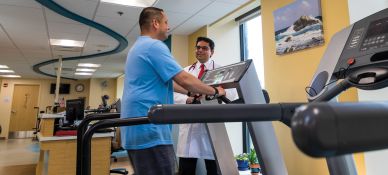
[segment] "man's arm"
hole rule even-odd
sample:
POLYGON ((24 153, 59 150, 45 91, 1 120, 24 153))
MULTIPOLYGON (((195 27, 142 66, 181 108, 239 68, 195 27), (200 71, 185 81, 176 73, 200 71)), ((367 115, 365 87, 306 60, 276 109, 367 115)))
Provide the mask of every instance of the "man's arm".
POLYGON ((187 90, 174 81, 173 80, 173 85, 174 91, 179 93, 184 94, 186 95, 188 92, 188 90, 187 90))
MULTIPOLYGON (((181 71, 181 72, 174 76, 173 79, 175 81, 174 88, 176 92, 182 93, 185 94, 189 91, 193 93, 204 94, 210 95, 214 95, 216 93, 215 92, 214 88, 203 83, 198 79, 192 75, 184 71, 181 71), (178 86, 175 85, 179 85, 179 88, 178 86), (176 89, 175 89, 176 87, 178 88, 176 89)), ((220 96, 221 95, 225 95, 225 91, 223 88, 217 87, 220 96)))

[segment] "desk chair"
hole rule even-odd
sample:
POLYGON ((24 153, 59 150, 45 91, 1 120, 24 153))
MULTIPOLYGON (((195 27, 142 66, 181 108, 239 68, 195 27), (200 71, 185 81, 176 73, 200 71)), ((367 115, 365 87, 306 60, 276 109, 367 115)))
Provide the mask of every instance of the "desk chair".
MULTIPOLYGON (((115 134, 112 140, 111 147, 111 153, 112 153, 124 150, 121 146, 121 139, 120 128, 118 127, 116 128, 115 129, 115 134)), ((128 173, 128 171, 124 168, 115 168, 110 170, 110 173, 122 174, 127 175, 128 173)), ((117 162, 117 157, 116 157, 112 155, 111 158, 115 161, 113 162, 117 162)))

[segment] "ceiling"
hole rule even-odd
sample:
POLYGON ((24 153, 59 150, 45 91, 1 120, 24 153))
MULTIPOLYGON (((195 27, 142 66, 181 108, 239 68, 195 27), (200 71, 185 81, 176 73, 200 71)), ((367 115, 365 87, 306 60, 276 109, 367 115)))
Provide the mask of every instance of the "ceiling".
MULTIPOLYGON (((118 46, 119 42, 108 35, 94 28, 62 16, 33 0, 0 0, 0 64, 5 64, 23 78, 51 78, 48 76, 42 75, 33 71, 33 66, 39 63, 54 59, 58 59, 60 56, 64 58, 103 53, 114 49, 118 46), (50 47, 50 43, 49 39, 68 39, 85 41, 84 48, 76 50, 55 47, 50 47)), ((128 50, 139 35, 138 17, 142 9, 140 8, 103 3, 98 0, 53 0, 54 2, 70 11, 95 22, 103 25, 124 37, 128 42, 128 47, 118 53, 79 60, 65 61, 63 63, 62 77, 78 79, 101 78, 110 78, 117 77, 124 73, 124 64, 128 50), (91 63, 102 64, 92 76, 86 76, 74 75, 75 69, 78 63, 91 63), (122 11, 122 15, 118 14, 122 11)), ((171 34, 178 35, 189 35, 205 25, 212 23, 251 0, 159 0, 154 6, 164 9, 169 19, 170 30, 171 34)), ((58 67, 58 61, 41 67, 40 70, 45 73, 55 75, 55 68, 58 67)))

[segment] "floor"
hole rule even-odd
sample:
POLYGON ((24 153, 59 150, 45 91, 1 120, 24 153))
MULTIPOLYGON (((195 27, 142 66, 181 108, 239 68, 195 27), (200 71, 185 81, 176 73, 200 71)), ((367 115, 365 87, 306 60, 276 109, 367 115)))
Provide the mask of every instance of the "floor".
MULTIPOLYGON (((35 175, 35 170, 39 155, 39 145, 37 141, 34 141, 30 138, 25 138, 23 139, 16 139, 0 140, 0 175, 35 175)), ((132 168, 129 165, 128 158, 126 155, 125 151, 116 153, 118 159, 117 163, 112 161, 111 168, 126 168, 131 175, 133 172, 132 168)))

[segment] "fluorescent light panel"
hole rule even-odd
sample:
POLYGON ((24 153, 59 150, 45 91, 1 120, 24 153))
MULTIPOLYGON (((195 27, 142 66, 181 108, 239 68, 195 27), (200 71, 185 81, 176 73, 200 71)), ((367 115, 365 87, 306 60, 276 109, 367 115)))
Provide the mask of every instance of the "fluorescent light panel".
POLYGON ((12 70, 0 69, 0 73, 14 73, 14 71, 12 70))
POLYGON ((144 7, 149 7, 153 5, 157 0, 101 0, 101 2, 117 4, 127 6, 144 7))
POLYGON ((100 64, 86 63, 80 63, 79 62, 78 67, 100 67, 101 65, 100 64))
POLYGON ((72 47, 83 47, 85 42, 83 41, 70 40, 66 39, 50 39, 50 44, 53 45, 59 46, 72 47))
POLYGON ((1 70, 2 69, 7 68, 10 68, 6 65, 0 65, 1 70))
POLYGON ((18 75, 0 75, 0 77, 13 78, 19 78, 22 76, 18 75))
POLYGON ((95 72, 96 70, 96 69, 82 68, 78 68, 77 67, 76 72, 95 72))
POLYGON ((75 72, 75 75, 83 75, 87 76, 92 75, 92 73, 86 72, 75 72))

